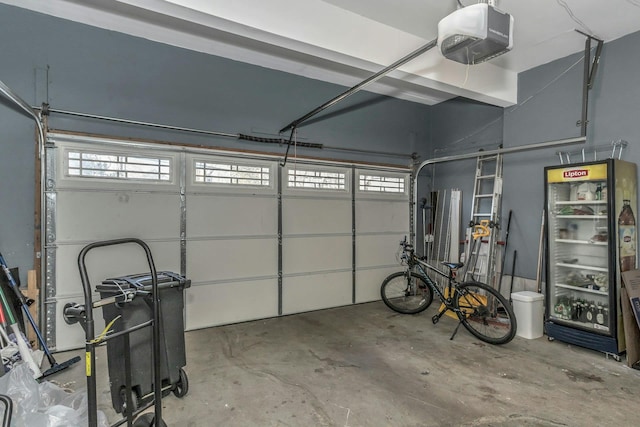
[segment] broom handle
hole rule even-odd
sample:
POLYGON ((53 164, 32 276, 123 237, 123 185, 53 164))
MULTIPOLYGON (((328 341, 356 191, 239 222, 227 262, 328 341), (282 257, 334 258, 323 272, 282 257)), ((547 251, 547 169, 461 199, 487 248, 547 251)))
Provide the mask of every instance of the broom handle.
MULTIPOLYGON (((5 295, 1 287, 0 288, 0 298, 5 308, 10 321, 10 326, 15 336, 21 358, 29 367, 33 374, 33 378, 36 379, 42 376, 42 374, 39 367, 33 358, 27 346, 27 343, 15 321, 11 308, 5 295)), ((2 269, 7 273, 6 267, 4 264, 4 260, 0 254, 0 261, 2 264, 2 269)), ((13 280, 9 272, 7 276, 11 280, 13 280)))
MULTIPOLYGON (((38 328, 29 310, 24 297, 20 291, 1 253, 0 254, 0 265, 6 276, 12 289, 20 301, 24 312, 37 336, 39 342, 47 357, 47 358, 51 365, 57 364, 38 328)), ((3 303, 7 304, 4 294, 2 294, 3 303)), ((12 324, 15 324, 15 320, 12 320, 12 315, 10 318, 12 324)))

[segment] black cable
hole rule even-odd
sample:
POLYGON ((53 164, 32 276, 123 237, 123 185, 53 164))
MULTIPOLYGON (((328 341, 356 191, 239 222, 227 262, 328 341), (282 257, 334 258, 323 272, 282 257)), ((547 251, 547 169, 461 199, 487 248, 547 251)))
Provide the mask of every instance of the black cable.
POLYGON ((581 20, 575 15, 573 11, 570 7, 566 2, 565 0, 556 0, 557 3, 562 7, 563 7, 571 19, 582 28, 585 29, 588 33, 593 34, 593 31, 581 20))
POLYGON ((284 161, 281 163, 280 164, 281 168, 285 166, 287 162, 288 156, 290 150, 291 144, 293 137, 295 130, 296 132, 296 128, 294 125, 291 129, 291 131, 289 139, 287 143, 287 149, 285 153, 284 161))

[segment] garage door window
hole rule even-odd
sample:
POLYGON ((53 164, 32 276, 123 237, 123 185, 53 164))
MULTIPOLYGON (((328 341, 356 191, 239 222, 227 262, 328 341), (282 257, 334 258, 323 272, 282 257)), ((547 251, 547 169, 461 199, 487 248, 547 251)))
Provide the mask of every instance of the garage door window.
POLYGON ((359 190, 364 192, 385 193, 405 193, 405 178, 396 176, 373 175, 359 174, 359 190))
POLYGON ((322 170, 300 169, 290 169, 288 172, 288 187, 293 188, 313 189, 332 190, 346 191, 346 174, 342 172, 322 170))
POLYGON ((101 178, 123 180, 137 180, 165 182, 171 180, 171 159, 167 158, 152 157, 114 153, 96 152, 69 150, 67 154, 67 175, 71 177, 101 178))
POLYGON ((194 182, 199 183, 226 186, 252 186, 269 187, 271 178, 270 167, 258 165, 230 163, 195 161, 194 166, 195 173, 194 182))

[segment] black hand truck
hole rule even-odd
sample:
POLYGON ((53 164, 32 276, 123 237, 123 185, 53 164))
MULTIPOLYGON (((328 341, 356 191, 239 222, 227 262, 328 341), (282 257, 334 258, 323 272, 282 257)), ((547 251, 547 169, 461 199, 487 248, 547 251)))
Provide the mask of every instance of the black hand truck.
MULTIPOLYGON (((125 368, 124 385, 125 394, 121 408, 115 408, 118 413, 121 409, 124 417, 111 427, 120 426, 126 422, 129 427, 167 426, 162 419, 162 407, 161 400, 163 396, 161 359, 166 359, 166 355, 161 358, 161 305, 157 271, 148 245, 138 238, 124 238, 92 243, 83 248, 78 257, 78 263, 85 299, 84 306, 74 303, 67 304, 64 309, 64 320, 70 324, 80 322, 85 332, 86 370, 88 402, 88 427, 97 427, 97 384, 95 374, 95 348, 110 340, 118 339, 123 341, 124 370, 125 368), (151 285, 139 290, 133 286, 109 297, 93 301, 91 286, 87 272, 85 260, 88 252, 96 248, 125 244, 135 243, 144 249, 150 270, 151 285), (148 327, 152 329, 151 346, 153 373, 153 399, 138 408, 132 390, 132 368, 130 334, 148 327), (148 302, 148 298, 152 298, 151 308, 152 318, 112 333, 103 332, 99 337, 95 336, 93 309, 111 304, 123 306, 132 302, 139 295, 148 302), (154 413, 139 414, 153 405, 154 413)), ((180 381, 170 387, 176 396, 182 397, 187 393, 188 383, 185 372, 180 367, 180 381)))
POLYGON ((10 427, 13 413, 13 404, 12 400, 9 396, 0 394, 0 401, 4 406, 4 410, 2 418, 2 427, 10 427))

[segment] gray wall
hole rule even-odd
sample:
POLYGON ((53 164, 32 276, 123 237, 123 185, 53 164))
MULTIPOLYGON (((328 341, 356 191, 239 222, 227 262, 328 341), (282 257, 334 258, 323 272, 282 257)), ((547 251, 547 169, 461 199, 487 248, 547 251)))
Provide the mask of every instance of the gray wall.
MULTIPOLYGON (((579 136, 581 129, 575 125, 581 116, 583 64, 581 54, 571 56, 520 74, 519 79, 519 105, 506 109, 504 120, 504 139, 506 147, 511 147, 579 136)), ((511 154, 504 157, 504 194, 503 213, 514 210, 509 238, 509 251, 506 271, 511 273, 512 252, 517 249, 516 275, 532 279, 536 278, 540 233, 544 200, 544 167, 559 164, 558 151, 575 150, 580 146, 571 146, 511 154)), ((590 105, 595 105, 600 102, 594 89, 590 94, 590 105)), ((593 120, 588 129, 589 141, 593 141, 593 120)))
MULTIPOLYGON (((0 79, 32 106, 48 101, 52 108, 235 133, 274 137, 283 126, 345 90, 344 87, 169 46, 39 14, 10 6, 0 5, 0 79)), ((357 94, 300 128, 298 140, 316 142, 331 146, 409 154, 428 146, 431 107, 362 92, 357 94)), ((23 280, 33 264, 34 126, 32 121, 19 114, 4 101, 0 101, 0 128, 2 132, 0 143, 0 249, 11 265, 20 267, 23 280)), ((110 124, 93 120, 75 120, 54 114, 49 122, 51 128, 133 137, 142 137, 187 143, 284 153, 284 147, 242 142, 233 139, 211 138, 181 133, 110 124)), ((298 154, 344 159, 408 165, 409 158, 347 153, 340 151, 298 150, 298 154)))
MULTIPOLYGON (((581 89, 583 61, 554 82, 550 83, 579 60, 582 55, 575 55, 520 74, 519 79, 519 96, 521 104, 530 97, 535 96, 519 108, 505 111, 504 143, 511 146, 579 135, 579 129, 575 124, 580 118, 581 89)), ((640 99, 640 80, 637 73, 638 59, 640 55, 640 31, 604 45, 594 89, 590 91, 587 141, 585 148, 605 145, 622 138, 630 143, 621 156, 625 160, 640 164, 640 151, 637 144, 640 139, 640 127, 638 99, 640 99)), ((543 167, 561 163, 555 153, 557 148, 506 157, 505 170, 505 209, 514 209, 513 248, 518 250, 518 262, 516 274, 531 278, 535 277, 539 230, 543 205, 543 167)), ((578 151, 582 146, 573 146, 561 150, 566 151, 578 151)), ((610 152, 598 152, 599 156, 608 156, 610 152)))
MULTIPOLYGON (((503 137, 503 109, 501 108, 462 98, 456 98, 432 107, 432 114, 431 145, 427 159, 435 159, 484 150, 491 150, 499 148, 503 137)), ((460 227, 460 237, 464 239, 465 231, 470 219, 471 203, 476 165, 476 159, 445 162, 426 166, 422 169, 418 186, 418 197, 428 197, 429 191, 440 191, 441 196, 446 189, 446 196, 444 201, 444 209, 448 213, 451 188, 462 190, 462 213, 460 227)), ((417 239, 418 247, 422 248, 422 237, 420 224, 418 224, 417 239)), ((461 244, 460 251, 464 250, 461 244)))
MULTIPOLYGON (((495 124, 503 122, 502 142, 506 148, 580 136, 580 129, 575 123, 580 119, 583 67, 582 54, 576 54, 519 74, 519 104, 503 110, 501 121, 496 115, 495 107, 472 104, 468 106, 483 118, 488 127, 473 121, 474 115, 459 115, 469 101, 458 100, 459 106, 451 107, 445 103, 434 107, 432 138, 435 148, 444 149, 446 154, 475 151, 479 145, 495 146, 495 124), (467 133, 474 135, 461 142, 456 142, 467 133), (461 124, 461 117, 471 121, 461 124)), ((585 148, 610 144, 614 140, 623 139, 629 142, 622 159, 640 164, 638 144, 640 137, 640 122, 638 102, 640 98, 640 79, 636 71, 640 54, 640 32, 605 44, 594 87, 589 96, 588 136, 585 148)), ((544 203, 544 167, 560 164, 557 151, 579 151, 584 145, 575 145, 562 148, 553 148, 504 155, 503 223, 505 223, 509 210, 513 211, 506 271, 510 274, 513 249, 518 251, 515 275, 533 279, 536 275, 541 220, 544 203)), ((475 167, 473 160, 446 163, 436 168, 435 176, 436 188, 463 188, 466 207, 470 205, 473 179, 472 175, 462 175, 475 167)), ((597 153, 603 158, 609 155, 611 151, 597 153)), ((463 220, 469 216, 465 213, 463 220)))

